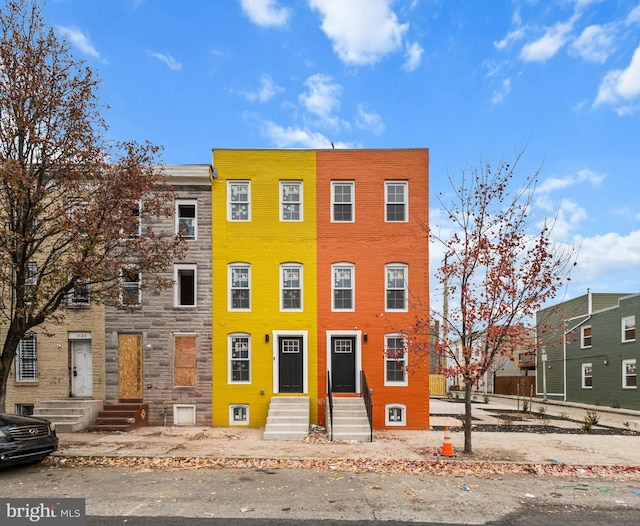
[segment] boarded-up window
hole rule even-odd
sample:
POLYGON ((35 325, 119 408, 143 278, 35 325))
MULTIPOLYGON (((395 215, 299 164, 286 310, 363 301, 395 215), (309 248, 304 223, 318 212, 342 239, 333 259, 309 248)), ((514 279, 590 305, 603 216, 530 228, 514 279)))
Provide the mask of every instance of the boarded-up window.
POLYGON ((181 335, 174 338, 174 386, 196 386, 196 335, 181 335))

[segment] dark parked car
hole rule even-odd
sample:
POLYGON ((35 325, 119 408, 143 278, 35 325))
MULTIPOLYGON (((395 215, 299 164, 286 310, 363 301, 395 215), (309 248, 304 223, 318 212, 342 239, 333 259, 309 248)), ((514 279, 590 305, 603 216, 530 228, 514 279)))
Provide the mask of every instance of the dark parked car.
POLYGON ((58 438, 55 431, 55 425, 47 420, 39 418, 0 413, 0 467, 4 467, 19 464, 40 462, 58 448, 58 438))

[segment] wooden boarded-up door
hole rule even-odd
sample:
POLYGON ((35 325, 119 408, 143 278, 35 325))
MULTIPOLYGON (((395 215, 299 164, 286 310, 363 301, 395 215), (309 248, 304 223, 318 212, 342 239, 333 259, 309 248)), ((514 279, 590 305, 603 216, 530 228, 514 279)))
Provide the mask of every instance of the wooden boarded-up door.
POLYGON ((196 346, 197 344, 195 335, 176 335, 174 339, 174 386, 196 386, 196 346))
POLYGON ((118 396, 120 400, 142 400, 143 396, 142 355, 142 335, 126 334, 119 334, 119 391, 118 396))

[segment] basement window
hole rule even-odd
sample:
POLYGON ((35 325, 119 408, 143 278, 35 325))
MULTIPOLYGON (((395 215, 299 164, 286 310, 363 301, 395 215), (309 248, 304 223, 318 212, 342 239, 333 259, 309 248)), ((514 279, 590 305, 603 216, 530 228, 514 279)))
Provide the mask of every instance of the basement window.
POLYGON ((249 406, 245 404, 235 404, 229 406, 229 421, 230 425, 249 425, 249 406))
POLYGON ((406 426, 406 404, 387 404, 385 407, 385 424, 388 426, 406 426))

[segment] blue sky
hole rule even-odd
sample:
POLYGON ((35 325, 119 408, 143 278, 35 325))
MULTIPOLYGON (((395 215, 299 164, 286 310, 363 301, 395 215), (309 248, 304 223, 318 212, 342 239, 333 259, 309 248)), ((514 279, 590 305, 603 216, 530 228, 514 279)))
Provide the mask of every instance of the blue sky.
MULTIPOLYGON (((104 81, 99 92, 113 139, 148 141, 164 146, 162 160, 167 163, 210 163, 212 148, 327 148, 332 141, 339 148, 430 148, 431 221, 439 221, 437 193, 450 191, 448 175, 455 179, 462 169, 513 158, 516 151, 525 151, 519 172, 523 176, 540 169, 540 213, 559 213, 555 233, 559 242, 580 247, 579 259, 566 297, 593 292, 640 292, 640 0, 295 0, 48 0, 43 13, 48 22, 69 39, 75 55, 93 67, 104 81)), ((434 250, 432 261, 435 265, 440 255, 434 250)))

